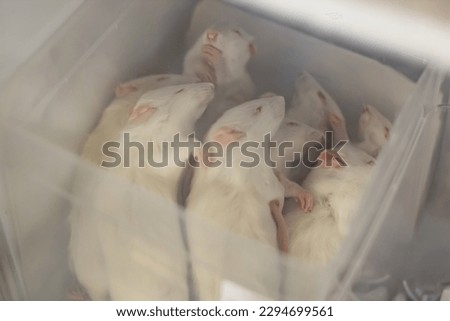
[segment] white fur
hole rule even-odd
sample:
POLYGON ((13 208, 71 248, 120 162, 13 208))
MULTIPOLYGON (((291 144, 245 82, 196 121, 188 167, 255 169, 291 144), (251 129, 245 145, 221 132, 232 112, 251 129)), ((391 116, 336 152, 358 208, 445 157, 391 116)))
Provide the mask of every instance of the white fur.
POLYGON ((348 167, 333 168, 329 167, 313 168, 302 185, 313 194, 315 206, 311 213, 305 214, 298 210, 291 211, 285 216, 290 232, 290 254, 297 257, 310 264, 324 264, 329 262, 335 255, 339 249, 343 239, 347 236, 349 227, 356 212, 362 193, 371 173, 372 164, 364 164, 364 160, 354 157, 357 149, 349 144, 341 154, 348 163, 348 167), (351 155, 344 156, 349 149, 351 155))
POLYGON ((237 27, 226 27, 222 28, 209 28, 201 35, 192 47, 187 53, 184 60, 183 69, 183 74, 194 78, 202 67, 203 59, 201 50, 203 45, 211 44, 222 52, 223 61, 222 59, 216 68, 216 86, 218 87, 239 81, 244 77, 250 78, 246 69, 247 64, 251 56, 249 49, 249 45, 255 40, 241 28, 237 27), (207 38, 207 33, 212 30, 219 32, 217 38, 213 41, 207 38))
POLYGON ((196 130, 198 137, 203 137, 210 126, 228 109, 253 98, 255 89, 254 84, 247 70, 247 64, 251 56, 249 49, 250 44, 253 44, 253 38, 241 28, 237 27, 225 27, 223 28, 209 28, 201 35, 185 56, 183 68, 183 74, 190 76, 196 76, 202 72, 204 62, 201 50, 204 45, 211 44, 222 52, 220 61, 214 65, 216 80, 216 91, 215 98, 211 103, 207 110, 197 123, 196 130), (216 30, 218 33, 217 39, 213 42, 206 37, 209 30, 216 30))
POLYGON ((135 86, 138 89, 122 97, 116 97, 104 111, 97 126, 90 134, 86 141, 81 154, 82 158, 89 160, 99 166, 105 158, 102 152, 102 145, 108 141, 117 141, 117 137, 126 124, 128 117, 129 108, 133 107, 144 93, 151 90, 173 85, 191 83, 198 81, 194 77, 172 74, 163 74, 144 77, 133 80, 118 86, 129 85, 135 86))
POLYGON ((366 104, 362 113, 359 120, 359 125, 358 129, 361 142, 357 143, 356 145, 370 155, 376 157, 383 146, 388 139, 392 127, 392 123, 386 118, 374 107, 368 104, 366 104))
POLYGON ((368 164, 371 165, 375 164, 376 160, 371 156, 350 142, 347 142, 341 150, 339 150, 339 154, 341 157, 345 162, 347 164, 351 166, 356 165, 364 165, 368 164))
MULTIPOLYGON (((269 206, 270 201, 276 199, 283 205, 283 189, 270 167, 263 165, 259 165, 253 168, 241 168, 238 162, 245 157, 236 151, 233 155, 233 167, 227 168, 223 165, 216 168, 201 167, 195 170, 191 191, 187 201, 188 232, 191 252, 194 260, 193 271, 200 300, 217 300, 219 296, 219 289, 220 281, 224 275, 220 270, 232 269, 235 264, 227 254, 226 245, 218 248, 212 248, 210 244, 217 244, 222 238, 226 239, 228 231, 233 235, 254 239, 276 248, 277 244, 276 228, 269 206), (211 230, 215 232, 210 235, 213 239, 205 238, 205 232, 211 230)), ((216 131, 224 126, 245 132, 246 136, 240 142, 251 141, 262 142, 263 136, 267 133, 276 131, 284 115, 284 99, 280 97, 272 97, 248 102, 229 110, 212 126, 207 136, 207 141, 212 140, 216 131), (261 112, 255 113, 257 107, 261 107, 261 112)), ((248 271, 246 285, 255 290, 263 291, 265 282, 271 282, 277 278, 277 262, 265 262, 261 264, 273 264, 272 275, 260 275, 256 272, 248 271)), ((259 147, 258 154, 263 158, 263 150, 259 147)))
POLYGON ((315 142, 321 142, 323 138, 323 134, 319 131, 301 122, 289 118, 285 118, 281 124, 273 139, 278 145, 284 142, 292 142, 293 147, 284 149, 284 156, 274 153, 271 154, 272 158, 277 164, 276 170, 282 173, 291 180, 295 180, 298 178, 294 176, 294 171, 286 166, 287 163, 294 161, 295 154, 303 152, 303 148, 306 143, 314 141, 315 142))
POLYGON ((330 113, 332 113, 343 119, 345 119, 340 109, 334 100, 314 78, 307 72, 304 71, 297 76, 294 93, 291 105, 291 109, 287 112, 287 117, 300 121, 314 128, 325 131, 330 129, 327 118, 330 113), (319 96, 319 91, 323 94, 326 100, 325 105, 319 96))
POLYGON ((313 208, 313 198, 309 191, 305 190, 299 183, 308 171, 308 168, 304 165, 304 161, 312 154, 307 148, 313 144, 318 144, 322 142, 323 134, 319 131, 307 125, 288 118, 285 118, 273 139, 278 147, 282 146, 286 143, 292 144, 292 147, 286 148, 277 148, 271 155, 271 159, 276 162, 275 172, 284 188, 286 198, 294 198, 303 211, 308 212, 313 208), (294 167, 289 167, 298 161, 302 161, 294 167))
MULTIPOLYGON (((154 168, 146 163, 145 168, 137 168, 137 149, 131 149, 131 168, 125 168, 121 165, 107 171, 143 188, 140 194, 134 189, 114 183, 106 175, 97 179, 88 179, 79 183, 79 187, 88 190, 87 199, 81 200, 90 207, 74 209, 71 214, 72 231, 70 249, 75 274, 93 299, 105 299, 109 295, 114 300, 148 300, 187 299, 186 270, 186 260, 175 203, 177 186, 182 170, 173 164, 173 153, 169 155, 169 166, 162 168, 154 168), (156 197, 155 202, 148 202, 156 197)), ((151 91, 142 96, 135 108, 147 103, 157 108, 149 118, 137 123, 130 118, 124 130, 130 133, 130 141, 140 141, 145 147, 145 155, 148 153, 147 141, 155 143, 152 152, 156 161, 161 159, 161 151, 159 143, 172 141, 175 134, 180 133, 181 139, 185 139, 193 130, 194 123, 205 109, 207 104, 213 98, 213 85, 203 83, 167 87, 151 91)), ((188 158, 187 150, 179 157, 183 160, 188 158)), ((119 151, 123 159, 123 150, 119 151)))

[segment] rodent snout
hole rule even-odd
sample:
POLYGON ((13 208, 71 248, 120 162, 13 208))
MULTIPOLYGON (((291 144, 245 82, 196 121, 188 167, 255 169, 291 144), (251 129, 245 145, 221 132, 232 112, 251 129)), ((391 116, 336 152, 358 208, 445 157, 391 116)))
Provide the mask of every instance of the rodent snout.
POLYGON ((207 102, 211 101, 214 97, 215 90, 214 92, 215 87, 214 84, 210 83, 198 83, 197 85, 196 83, 197 89, 196 96, 200 97, 203 100, 207 102))
POLYGON ((311 81, 311 77, 309 73, 305 71, 304 71, 297 73, 296 81, 296 85, 297 87, 301 87, 306 83, 310 82, 311 81))
POLYGON ((275 96, 273 97, 265 98, 266 100, 269 104, 270 109, 272 110, 275 115, 275 117, 280 118, 278 117, 284 118, 285 112, 285 102, 284 97, 280 96, 275 96))

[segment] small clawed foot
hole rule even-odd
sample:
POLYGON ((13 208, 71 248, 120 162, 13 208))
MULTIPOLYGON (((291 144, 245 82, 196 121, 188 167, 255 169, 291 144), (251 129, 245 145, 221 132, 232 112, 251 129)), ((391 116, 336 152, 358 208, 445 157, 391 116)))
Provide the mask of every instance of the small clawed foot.
POLYGON ((312 211, 313 207, 313 198, 311 193, 305 190, 299 192, 295 199, 305 213, 309 213, 312 211))
POLYGON ((218 49, 211 45, 207 44, 202 46, 202 54, 205 61, 208 65, 213 66, 217 64, 220 60, 222 55, 222 52, 218 49))

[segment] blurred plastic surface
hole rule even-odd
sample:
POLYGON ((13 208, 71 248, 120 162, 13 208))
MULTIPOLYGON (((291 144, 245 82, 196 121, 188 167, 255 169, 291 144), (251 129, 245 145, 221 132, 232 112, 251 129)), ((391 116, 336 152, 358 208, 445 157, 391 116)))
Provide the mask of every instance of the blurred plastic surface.
POLYGON ((81 4, 85 0, 68 0, 64 1, 54 0, 41 0, 37 1, 29 0, 0 0, 0 41, 1 45, 0 58, 0 84, 8 78, 14 70, 35 52, 68 18, 81 4))

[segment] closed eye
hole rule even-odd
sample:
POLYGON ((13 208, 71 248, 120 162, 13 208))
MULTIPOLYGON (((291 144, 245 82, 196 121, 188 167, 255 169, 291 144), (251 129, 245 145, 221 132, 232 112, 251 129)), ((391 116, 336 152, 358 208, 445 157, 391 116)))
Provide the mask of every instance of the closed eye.
POLYGON ((262 106, 260 106, 255 109, 255 114, 257 114, 261 113, 262 109, 262 106))
POLYGON ((174 94, 177 94, 183 91, 185 89, 183 88, 179 90, 174 94))

